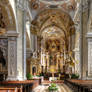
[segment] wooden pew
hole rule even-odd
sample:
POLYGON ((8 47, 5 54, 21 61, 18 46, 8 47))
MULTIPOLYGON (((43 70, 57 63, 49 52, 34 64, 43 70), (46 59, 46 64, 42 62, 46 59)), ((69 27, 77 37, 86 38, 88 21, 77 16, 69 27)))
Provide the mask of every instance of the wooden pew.
POLYGON ((11 87, 13 88, 7 87, 0 87, 0 92, 21 92, 21 89, 17 88, 18 87, 15 88, 11 87))
POLYGON ((92 80, 65 80, 65 83, 70 87, 76 92, 92 92, 92 80))
POLYGON ((36 80, 32 80, 18 81, 6 81, 0 82, 0 87, 4 87, 9 88, 10 87, 11 89, 11 87, 19 89, 21 89, 17 91, 20 92, 32 92, 32 88, 33 89, 38 86, 41 82, 41 80, 35 79, 36 80))

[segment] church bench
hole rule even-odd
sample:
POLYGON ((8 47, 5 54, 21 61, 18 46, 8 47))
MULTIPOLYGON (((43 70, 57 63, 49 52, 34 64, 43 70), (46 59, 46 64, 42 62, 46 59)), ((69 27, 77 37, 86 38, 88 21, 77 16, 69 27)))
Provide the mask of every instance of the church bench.
POLYGON ((66 84, 74 90, 74 91, 79 92, 92 92, 92 80, 65 80, 65 84, 66 84))
POLYGON ((16 88, 18 87, 14 88, 16 87, 0 87, 0 92, 22 92, 21 89, 22 88, 16 88))
POLYGON ((6 87, 16 87, 20 89, 21 87, 21 91, 18 92, 31 92, 32 90, 33 89, 39 85, 40 83, 40 79, 34 79, 36 80, 32 80, 18 81, 6 81, 0 82, 0 87, 3 87, 1 86, 6 87))

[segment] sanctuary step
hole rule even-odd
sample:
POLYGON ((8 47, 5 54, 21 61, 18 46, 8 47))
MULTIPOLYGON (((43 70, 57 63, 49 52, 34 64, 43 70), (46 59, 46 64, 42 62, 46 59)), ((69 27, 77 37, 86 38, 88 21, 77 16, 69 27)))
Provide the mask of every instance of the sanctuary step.
POLYGON ((92 92, 92 80, 65 80, 65 84, 66 84, 71 88, 75 91, 73 92, 92 92))
POLYGON ((53 81, 45 80, 41 83, 44 84, 56 83, 59 84, 60 83, 64 83, 64 81, 63 80, 59 80, 53 81))

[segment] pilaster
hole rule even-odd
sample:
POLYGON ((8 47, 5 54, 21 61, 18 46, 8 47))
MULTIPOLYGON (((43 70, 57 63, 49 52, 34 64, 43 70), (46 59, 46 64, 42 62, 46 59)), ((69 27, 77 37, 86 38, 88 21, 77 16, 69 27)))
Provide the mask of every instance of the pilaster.
POLYGON ((7 80, 17 80, 17 40, 18 32, 17 34, 15 30, 15 32, 13 31, 8 31, 7 35, 8 39, 8 76, 7 80))
POLYGON ((88 46, 88 66, 87 64, 88 68, 87 75, 87 79, 92 79, 92 32, 88 33, 87 32, 87 36, 88 46))
POLYGON ((18 26, 17 25, 17 29, 19 33, 19 35, 17 39, 17 76, 18 80, 26 80, 26 27, 25 29, 26 25, 26 0, 17 0, 16 7, 17 22, 18 26))

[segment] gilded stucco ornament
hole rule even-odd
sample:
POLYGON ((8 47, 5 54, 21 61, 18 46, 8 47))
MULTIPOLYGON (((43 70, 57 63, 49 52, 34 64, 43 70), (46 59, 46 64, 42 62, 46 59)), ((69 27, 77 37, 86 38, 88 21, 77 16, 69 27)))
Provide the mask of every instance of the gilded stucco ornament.
POLYGON ((46 51, 54 52, 58 52, 61 51, 60 42, 60 40, 58 39, 49 39, 46 41, 45 48, 46 46, 46 51))

